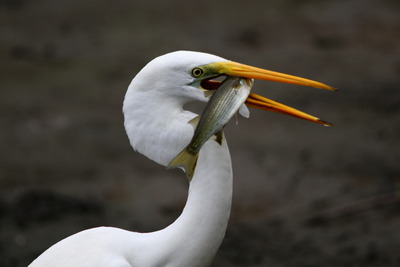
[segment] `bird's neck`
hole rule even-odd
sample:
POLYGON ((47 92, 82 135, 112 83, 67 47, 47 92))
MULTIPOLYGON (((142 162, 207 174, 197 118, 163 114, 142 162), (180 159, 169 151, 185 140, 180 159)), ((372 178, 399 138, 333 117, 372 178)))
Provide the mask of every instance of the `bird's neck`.
POLYGON ((207 266, 210 264, 222 242, 227 226, 230 213, 232 194, 232 173, 230 156, 226 141, 221 145, 212 140, 206 143, 200 152, 195 174, 190 184, 187 202, 183 211, 179 218, 172 224, 165 229, 149 234, 148 239, 152 240, 153 236, 158 239, 160 246, 155 249, 161 250, 154 253, 156 255, 161 255, 167 259, 172 259, 175 264, 180 261, 180 265, 174 266, 207 266))

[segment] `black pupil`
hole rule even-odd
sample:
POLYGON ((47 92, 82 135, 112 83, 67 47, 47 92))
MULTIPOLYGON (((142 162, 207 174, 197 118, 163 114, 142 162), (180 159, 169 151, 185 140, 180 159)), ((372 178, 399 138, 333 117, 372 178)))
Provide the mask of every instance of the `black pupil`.
POLYGON ((202 74, 202 70, 200 69, 195 69, 194 72, 195 77, 196 76, 200 76, 202 74))

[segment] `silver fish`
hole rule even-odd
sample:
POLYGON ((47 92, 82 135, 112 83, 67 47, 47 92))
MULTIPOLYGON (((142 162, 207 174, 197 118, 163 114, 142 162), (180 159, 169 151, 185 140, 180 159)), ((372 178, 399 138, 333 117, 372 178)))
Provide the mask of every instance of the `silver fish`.
POLYGON ((168 164, 168 168, 182 167, 185 171, 190 181, 193 176, 198 158, 199 152, 204 143, 214 135, 216 135, 216 141, 221 144, 223 135, 222 130, 229 121, 236 113, 246 100, 250 93, 254 80, 252 79, 233 77, 227 77, 222 83, 218 89, 216 90, 207 104, 201 116, 196 118, 188 123, 194 123, 198 122, 194 135, 190 143, 168 164))

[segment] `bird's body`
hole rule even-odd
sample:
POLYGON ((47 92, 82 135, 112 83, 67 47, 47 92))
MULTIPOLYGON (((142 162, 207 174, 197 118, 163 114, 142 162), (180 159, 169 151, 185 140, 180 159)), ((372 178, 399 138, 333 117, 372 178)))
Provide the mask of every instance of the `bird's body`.
POLYGON ((173 224, 162 230, 150 233, 137 233, 111 227, 100 227, 86 230, 71 236, 54 245, 32 263, 31 267, 57 266, 102 267, 119 267, 142 266, 146 267, 167 266, 173 267, 186 266, 209 266, 224 237, 230 212, 232 189, 232 174, 229 153, 225 140, 222 146, 215 142, 207 142, 201 151, 198 161, 198 169, 203 171, 196 172, 190 185, 187 203, 181 215, 173 224), (217 180, 209 175, 207 168, 200 168, 205 166, 218 168, 212 174, 219 175, 217 180), (200 175, 202 179, 197 179, 200 175))
MULTIPOLYGON (((224 237, 230 213, 232 194, 232 172, 230 156, 226 139, 223 138, 221 145, 210 138, 201 149, 194 175, 189 185, 188 199, 181 215, 170 225, 164 229, 149 233, 138 233, 111 227, 100 227, 82 231, 56 243, 31 263, 30 267, 117 267, 200 266, 209 266, 224 237)), ((221 75, 242 76, 236 74, 242 70, 228 68, 238 66, 246 70, 251 68, 213 55, 198 52, 178 51, 154 59, 143 68, 132 81, 126 94, 123 107, 126 131, 133 148, 150 159, 165 166, 189 143, 195 130, 188 122, 198 115, 182 108, 186 103, 196 101, 205 102, 209 99, 205 96, 203 82, 207 83, 207 79, 221 75), (204 69, 204 77, 194 77, 192 70, 199 67, 204 69)), ((253 78, 254 73, 243 73, 243 77, 253 78)), ((317 82, 314 86, 327 89, 317 82)), ((295 82, 299 84, 305 84, 304 79, 295 82)), ((261 78, 259 72, 255 78, 261 78)), ((291 78, 290 82, 295 83, 291 78)))

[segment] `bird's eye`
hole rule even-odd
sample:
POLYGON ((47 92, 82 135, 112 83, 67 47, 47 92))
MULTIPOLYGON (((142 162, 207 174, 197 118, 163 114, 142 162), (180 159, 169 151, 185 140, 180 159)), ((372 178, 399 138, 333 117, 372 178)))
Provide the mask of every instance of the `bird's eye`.
POLYGON ((195 67, 197 68, 192 69, 191 73, 193 77, 199 77, 203 75, 204 73, 204 72, 201 68, 195 67))

